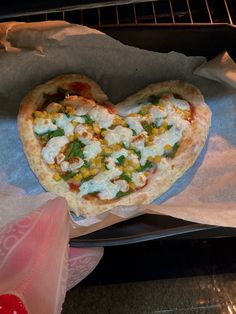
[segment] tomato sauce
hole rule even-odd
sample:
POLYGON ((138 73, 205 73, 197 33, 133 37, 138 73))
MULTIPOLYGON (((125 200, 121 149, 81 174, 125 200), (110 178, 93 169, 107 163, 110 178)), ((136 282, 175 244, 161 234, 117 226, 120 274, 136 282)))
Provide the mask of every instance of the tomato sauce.
POLYGON ((78 95, 82 96, 86 98, 92 98, 91 88, 89 84, 87 83, 75 82, 73 82, 69 84, 69 89, 74 93, 78 95))

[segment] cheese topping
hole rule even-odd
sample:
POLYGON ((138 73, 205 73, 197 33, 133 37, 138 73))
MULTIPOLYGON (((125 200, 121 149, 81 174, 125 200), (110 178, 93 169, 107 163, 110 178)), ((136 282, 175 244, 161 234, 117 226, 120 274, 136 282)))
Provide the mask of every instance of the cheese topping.
POLYGON ((88 161, 96 156, 102 151, 101 147, 101 143, 98 141, 90 141, 88 145, 86 145, 83 152, 86 160, 88 161))
POLYGON ((133 132, 129 128, 120 126, 118 126, 113 129, 108 131, 105 136, 105 139, 108 143, 110 145, 117 143, 122 142, 126 145, 124 146, 129 146, 129 144, 132 138, 133 132))
POLYGON ((146 185, 151 168, 157 168, 163 172, 169 165, 168 159, 174 157, 182 138, 186 132, 191 130, 191 106, 186 100, 180 99, 175 95, 171 94, 151 96, 135 104, 125 110, 130 114, 124 118, 110 112, 107 108, 99 105, 94 100, 77 95, 70 95, 69 91, 61 89, 60 94, 66 93, 60 102, 45 102, 45 111, 35 111, 33 117, 33 128, 43 147, 41 153, 44 160, 55 172, 55 180, 64 180, 81 197, 90 194, 94 194, 102 200, 109 200, 124 196, 146 185))
POLYGON ((34 132, 38 134, 43 134, 49 131, 54 131, 58 128, 57 127, 55 124, 54 125, 50 119, 40 118, 38 118, 36 124, 34 126, 34 132))
POLYGON ((63 147, 69 142, 66 136, 59 136, 61 137, 56 137, 52 138, 48 141, 46 145, 42 150, 42 156, 45 161, 50 164, 54 163, 55 159, 55 158, 60 151, 62 147, 63 147))

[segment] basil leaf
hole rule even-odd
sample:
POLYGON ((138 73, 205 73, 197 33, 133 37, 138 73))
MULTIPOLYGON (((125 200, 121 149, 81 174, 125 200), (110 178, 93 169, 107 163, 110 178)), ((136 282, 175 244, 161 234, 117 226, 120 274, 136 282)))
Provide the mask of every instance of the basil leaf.
POLYGON ((130 189, 129 191, 125 192, 120 191, 116 194, 116 198, 119 198, 127 195, 131 193, 130 189))
POLYGON ((141 123, 145 131, 149 134, 151 133, 153 128, 155 128, 155 124, 154 123, 148 124, 147 122, 143 122, 141 123))
POLYGON ((139 161, 141 158, 141 152, 136 150, 134 151, 138 157, 139 161))
POLYGON ((61 87, 58 87, 57 89, 57 93, 61 95, 64 95, 64 97, 69 94, 69 91, 68 90, 61 87))
POLYGON ((125 160, 125 156, 123 155, 122 155, 116 159, 119 165, 123 165, 123 164, 125 160))
POLYGON ((60 129, 60 128, 56 130, 51 132, 50 137, 50 138, 54 137, 63 136, 65 134, 63 129, 60 129))
POLYGON ((169 151, 164 152, 163 156, 169 158, 173 158, 175 155, 179 147, 179 143, 177 143, 179 142, 175 143, 171 150, 169 151))
POLYGON ((37 134, 40 138, 41 139, 45 141, 47 141, 53 137, 63 136, 64 134, 64 130, 59 128, 60 129, 58 129, 54 131, 49 131, 45 133, 41 134, 37 134))
POLYGON ((171 129, 173 126, 174 125, 167 125, 167 130, 171 129))
POLYGON ((149 98, 150 102, 155 105, 156 104, 158 103, 161 98, 161 96, 155 95, 151 95, 149 98))
POLYGON ((84 177, 81 181, 81 184, 92 179, 94 176, 92 175, 90 176, 89 176, 85 178, 84 177))
POLYGON ((90 125, 94 123, 94 119, 93 121, 90 116, 87 114, 85 115, 81 115, 81 118, 82 116, 85 120, 85 123, 90 125))
POLYGON ((74 157, 77 157, 84 158, 84 156, 82 150, 81 151, 82 146, 80 142, 78 141, 74 141, 76 142, 72 142, 68 145, 65 156, 65 160, 68 160, 74 157))
POLYGON ((130 177, 124 173, 123 172, 120 176, 120 179, 126 180, 128 183, 132 181, 130 177))
POLYGON ((151 161, 147 160, 145 164, 146 165, 141 166, 138 171, 138 172, 142 172, 148 169, 152 168, 153 165, 151 161))
POLYGON ((88 161, 84 160, 84 165, 82 165, 86 168, 90 168, 90 163, 88 161))
POLYGON ((132 129, 131 129, 133 133, 133 135, 137 135, 136 131, 132 129))
POLYGON ((67 173, 63 175, 61 175, 62 179, 66 181, 69 180, 69 179, 74 177, 75 175, 75 173, 69 172, 71 173, 67 173))

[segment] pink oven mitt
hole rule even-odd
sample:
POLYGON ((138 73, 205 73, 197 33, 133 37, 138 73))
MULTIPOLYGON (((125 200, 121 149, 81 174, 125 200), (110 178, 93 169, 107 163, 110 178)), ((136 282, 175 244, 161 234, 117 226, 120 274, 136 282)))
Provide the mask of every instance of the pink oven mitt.
POLYGON ((71 288, 88 275, 96 266, 100 260, 103 254, 103 248, 84 248, 86 249, 69 248, 68 244, 69 238, 69 215, 66 201, 63 198, 59 197, 50 201, 39 209, 32 212, 27 216, 13 223, 7 225, 0 229, 0 314, 15 313, 52 314, 61 312, 63 302, 65 297, 66 291, 71 288))

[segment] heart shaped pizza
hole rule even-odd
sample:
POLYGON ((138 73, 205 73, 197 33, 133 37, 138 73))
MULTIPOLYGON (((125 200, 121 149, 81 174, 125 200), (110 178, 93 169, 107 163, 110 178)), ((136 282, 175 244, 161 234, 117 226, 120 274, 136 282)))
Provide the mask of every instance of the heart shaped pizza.
POLYGON ((119 205, 147 204, 158 198, 174 184, 195 161, 205 143, 211 121, 211 111, 205 103, 201 92, 191 84, 180 81, 168 81, 150 85, 117 105, 112 105, 102 90, 95 82, 84 76, 76 74, 59 76, 33 89, 22 101, 18 117, 18 123, 19 133, 27 158, 32 169, 45 189, 66 198, 70 208, 75 213, 86 217, 96 215, 119 205))

